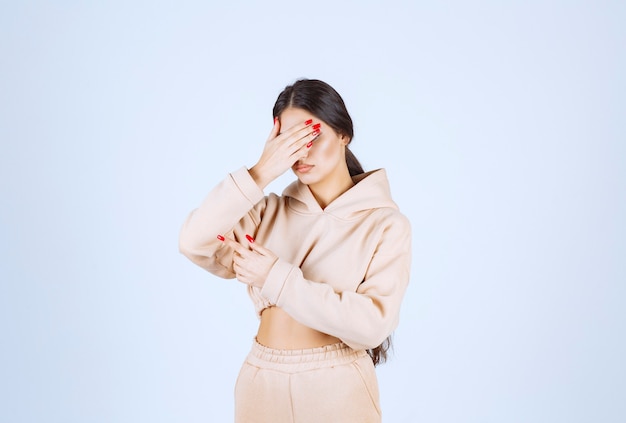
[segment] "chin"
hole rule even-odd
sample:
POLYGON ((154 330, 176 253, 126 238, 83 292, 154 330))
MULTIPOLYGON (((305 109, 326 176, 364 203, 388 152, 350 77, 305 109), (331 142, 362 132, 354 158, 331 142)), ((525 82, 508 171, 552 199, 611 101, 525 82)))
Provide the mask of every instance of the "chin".
POLYGON ((315 184, 320 179, 313 175, 307 174, 296 174, 297 177, 302 184, 308 185, 315 184))

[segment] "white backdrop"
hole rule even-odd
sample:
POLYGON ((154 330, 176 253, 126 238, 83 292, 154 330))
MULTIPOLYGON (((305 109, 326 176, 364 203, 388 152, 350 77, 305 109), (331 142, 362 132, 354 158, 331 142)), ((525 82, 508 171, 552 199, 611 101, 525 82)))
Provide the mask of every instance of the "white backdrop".
MULTIPOLYGON (((188 2, 2 2, 0 9, 0 356, 0 420, 10 422, 226 422, 232 420, 233 384, 258 324, 243 285, 214 278, 177 253, 178 230, 186 216, 227 172, 254 164, 271 127, 273 102, 284 86, 301 77, 324 79, 342 94, 356 124, 353 150, 368 169, 386 167, 396 201, 413 223, 414 254, 412 278, 396 335, 393 361, 378 370, 385 422, 622 422, 626 420, 626 300, 625 40, 626 6, 619 1, 269 2, 188 2)), ((288 174, 271 186, 278 192, 293 177, 288 174)))

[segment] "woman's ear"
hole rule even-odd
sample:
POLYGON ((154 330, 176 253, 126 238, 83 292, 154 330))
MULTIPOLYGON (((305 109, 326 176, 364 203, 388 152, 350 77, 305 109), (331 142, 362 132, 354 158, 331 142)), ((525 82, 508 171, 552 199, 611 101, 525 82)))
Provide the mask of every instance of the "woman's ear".
POLYGON ((340 139, 343 145, 346 146, 350 143, 350 139, 347 135, 343 134, 341 134, 340 137, 340 139))

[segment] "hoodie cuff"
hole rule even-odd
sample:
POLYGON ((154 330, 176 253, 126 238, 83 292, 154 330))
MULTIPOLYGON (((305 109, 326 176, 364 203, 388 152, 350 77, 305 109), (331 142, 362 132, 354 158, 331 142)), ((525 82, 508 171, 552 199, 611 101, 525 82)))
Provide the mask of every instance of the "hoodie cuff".
POLYGON ((256 183, 249 173, 248 169, 245 167, 243 167, 230 174, 233 181, 237 187, 240 191, 252 205, 255 205, 261 201, 264 197, 264 192, 256 183))
POLYGON ((271 304, 277 304, 286 282, 293 269, 293 265, 279 258, 275 263, 270 272, 261 291, 261 295, 267 299, 271 304))

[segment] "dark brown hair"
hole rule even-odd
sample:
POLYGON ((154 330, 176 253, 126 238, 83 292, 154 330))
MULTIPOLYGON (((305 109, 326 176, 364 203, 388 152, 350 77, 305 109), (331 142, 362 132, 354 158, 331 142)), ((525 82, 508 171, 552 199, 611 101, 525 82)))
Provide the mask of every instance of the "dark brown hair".
MULTIPOLYGON (((279 117, 284 110, 291 107, 305 110, 326 123, 337 133, 349 137, 348 145, 352 140, 354 135, 353 123, 342 98, 337 91, 323 81, 312 79, 302 79, 286 87, 279 95, 273 109, 273 117, 279 117)), ((387 354, 391 346, 391 335, 378 346, 367 351, 375 365, 384 363, 387 359, 387 354)), ((354 176, 364 173, 362 165, 346 145, 346 161, 350 175, 354 176)))

